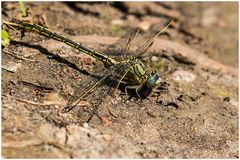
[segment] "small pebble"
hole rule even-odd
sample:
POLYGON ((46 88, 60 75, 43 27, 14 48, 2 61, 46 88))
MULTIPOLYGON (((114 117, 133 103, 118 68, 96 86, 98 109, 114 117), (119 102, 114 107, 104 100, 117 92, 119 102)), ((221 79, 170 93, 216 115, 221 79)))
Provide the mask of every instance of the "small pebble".
POLYGON ((103 137, 106 141, 110 141, 112 139, 112 135, 110 134, 106 134, 102 135, 103 137))
POLYGON ((159 58, 155 56, 152 56, 151 59, 152 62, 156 62, 159 61, 159 58))
POLYGON ((111 24, 116 25, 122 26, 124 23, 124 21, 120 19, 115 19, 111 21, 111 24))
POLYGON ((173 80, 178 81, 192 82, 195 78, 196 76, 190 72, 182 70, 177 70, 179 71, 175 71, 172 76, 173 78, 173 80))
POLYGON ((142 29, 143 30, 148 30, 150 28, 151 24, 147 21, 142 21, 144 22, 139 23, 138 27, 142 29))

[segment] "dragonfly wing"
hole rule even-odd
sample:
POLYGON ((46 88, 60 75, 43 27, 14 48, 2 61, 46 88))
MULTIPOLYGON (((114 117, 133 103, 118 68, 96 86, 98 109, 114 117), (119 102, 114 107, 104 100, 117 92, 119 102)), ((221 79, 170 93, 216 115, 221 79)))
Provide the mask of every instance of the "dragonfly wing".
POLYGON ((136 46, 134 47, 135 49, 133 53, 134 54, 137 56, 141 56, 143 53, 147 51, 147 50, 152 44, 156 37, 158 37, 161 33, 165 32, 166 29, 173 24, 174 21, 166 21, 159 23, 152 26, 149 32, 145 33, 142 37, 143 40, 141 41, 136 42, 135 44, 136 46))
POLYGON ((136 29, 134 29, 130 28, 132 29, 127 29, 126 34, 125 34, 119 38, 116 42, 109 46, 108 46, 107 50, 104 51, 104 53, 107 53, 105 54, 115 56, 117 57, 121 56, 128 55, 128 49, 129 51, 128 47, 130 47, 130 43, 138 33, 136 29))
POLYGON ((142 55, 143 53, 147 51, 147 50, 152 44, 155 38, 161 33, 165 31, 167 27, 169 27, 173 22, 174 21, 168 22, 170 21, 163 21, 165 22, 161 22, 154 25, 146 32, 142 34, 140 34, 140 30, 138 29, 132 30, 128 32, 123 36, 116 42, 112 45, 111 45, 109 49, 112 51, 109 51, 113 53, 116 55, 130 55, 138 57, 142 55))
MULTIPOLYGON (((100 76, 96 76, 99 78, 92 78, 94 77, 89 78, 89 77, 83 82, 81 82, 81 86, 76 90, 74 94, 70 99, 67 105, 64 109, 64 112, 67 112, 71 110, 77 105, 86 97, 93 92, 99 88, 108 88, 107 94, 108 92, 109 94, 112 87, 113 89, 116 85, 116 82, 115 82, 111 79, 110 78, 111 75, 116 75, 116 73, 121 74, 120 72, 125 68, 126 68, 126 65, 121 63, 110 67, 103 72, 100 76), (105 85, 102 85, 103 84, 105 85), (106 87, 103 87, 104 86, 106 87)), ((103 91, 105 90, 101 90, 101 94, 100 95, 102 96, 104 92, 103 91)))

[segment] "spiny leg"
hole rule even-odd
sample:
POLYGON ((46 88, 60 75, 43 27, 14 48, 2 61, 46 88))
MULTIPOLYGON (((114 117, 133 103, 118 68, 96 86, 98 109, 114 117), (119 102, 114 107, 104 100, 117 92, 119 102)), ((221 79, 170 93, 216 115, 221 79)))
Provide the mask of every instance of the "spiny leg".
POLYGON ((127 74, 129 71, 131 67, 129 67, 124 74, 118 81, 117 88, 116 86, 115 91, 119 88, 119 86, 123 79, 127 74))
POLYGON ((125 93, 127 97, 128 95, 127 90, 130 89, 134 89, 139 99, 142 99, 138 92, 142 87, 142 85, 137 85, 133 86, 126 86, 125 89, 125 93))
POLYGON ((137 87, 136 87, 135 91, 138 97, 142 100, 142 99, 138 92, 139 92, 142 87, 144 83, 142 83, 142 84, 137 87))

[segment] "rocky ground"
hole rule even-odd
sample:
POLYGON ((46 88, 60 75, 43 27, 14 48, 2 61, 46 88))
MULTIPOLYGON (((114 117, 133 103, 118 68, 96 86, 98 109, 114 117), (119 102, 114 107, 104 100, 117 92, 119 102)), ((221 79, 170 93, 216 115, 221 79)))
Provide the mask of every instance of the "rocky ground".
MULTIPOLYGON (((161 72, 162 82, 148 96, 141 101, 132 93, 127 97, 120 88, 116 94, 111 94, 112 87, 106 83, 98 87, 93 93, 86 97, 72 110, 66 113, 60 112, 71 98, 80 94, 91 84, 97 81, 105 69, 100 62, 61 43, 27 31, 22 38, 18 30, 8 29, 12 42, 2 50, 2 156, 6 158, 238 158, 238 14, 238 2, 195 2, 190 3, 158 2, 98 2, 90 3, 76 2, 72 3, 56 2, 26 2, 25 4, 30 10, 32 16, 45 24, 51 30, 64 35, 96 50, 106 52, 111 44, 118 40, 124 32, 137 27, 144 31, 150 29, 151 25, 162 21, 174 19, 175 23, 165 32, 156 39, 153 44, 140 58, 150 70, 156 69, 161 72)), ((3 2, 2 7, 2 20, 9 21, 19 16, 20 12, 18 3, 10 2, 3 2)))

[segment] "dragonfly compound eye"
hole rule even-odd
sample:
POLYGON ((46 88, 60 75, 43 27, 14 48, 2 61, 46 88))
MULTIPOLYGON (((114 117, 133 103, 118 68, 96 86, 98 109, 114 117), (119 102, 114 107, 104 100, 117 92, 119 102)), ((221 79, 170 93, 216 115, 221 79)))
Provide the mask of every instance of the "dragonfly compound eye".
POLYGON ((155 74, 149 77, 147 83, 148 81, 148 85, 151 87, 153 87, 157 85, 161 82, 161 79, 158 73, 155 73, 155 74))

